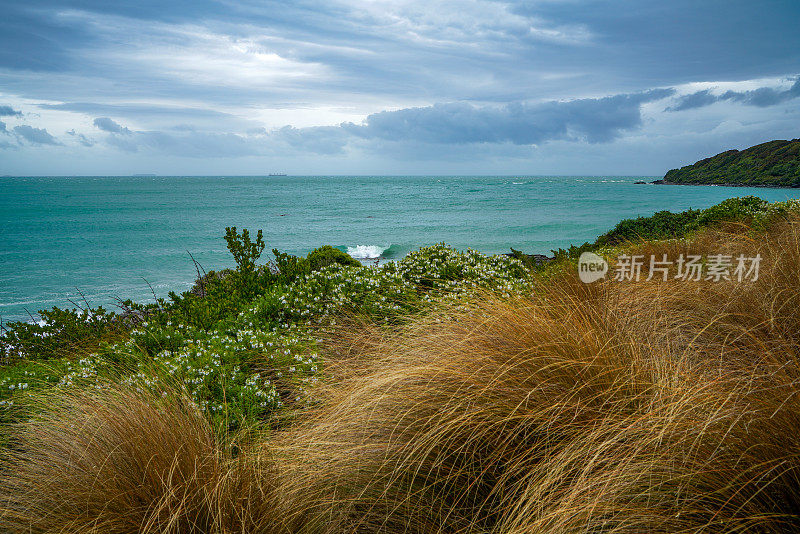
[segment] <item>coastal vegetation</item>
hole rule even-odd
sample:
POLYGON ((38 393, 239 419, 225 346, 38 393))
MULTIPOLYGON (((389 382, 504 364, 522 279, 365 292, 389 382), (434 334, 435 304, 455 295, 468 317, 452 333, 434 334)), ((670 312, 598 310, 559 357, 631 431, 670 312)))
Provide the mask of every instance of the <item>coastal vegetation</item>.
POLYGON ((587 242, 581 245, 553 251, 556 259, 576 259, 583 251, 597 251, 640 241, 655 241, 682 238, 692 235, 702 229, 727 224, 744 224, 753 229, 763 230, 774 221, 800 211, 800 201, 795 199, 771 203, 754 196, 746 196, 727 199, 704 210, 689 209, 678 213, 667 211, 661 211, 649 216, 622 220, 614 228, 598 237, 594 242, 587 242))
POLYGON ((590 243, 559 250, 547 261, 521 254, 491 256, 435 244, 381 266, 363 266, 334 247, 322 247, 301 258, 276 251, 265 262, 263 233, 227 228, 225 240, 237 266, 232 270, 201 273, 193 289, 148 303, 123 302, 119 314, 101 308, 41 311, 41 321, 4 325, 0 373, 0 530, 6 532, 668 532, 788 531, 800 526, 800 201, 771 203, 745 196, 705 209, 628 219, 590 243), (579 281, 575 264, 583 251, 596 251, 611 261, 619 255, 759 255, 762 267, 756 280, 615 282, 609 278, 589 285, 579 281))
POLYGON ((742 150, 729 150, 681 168, 668 171, 662 180, 657 183, 675 184, 786 187, 800 187, 800 139, 788 140, 774 140, 742 150))
POLYGON ((422 248, 382 267, 362 265, 345 253, 326 245, 304 257, 297 257, 274 250, 272 261, 257 264, 265 247, 260 230, 253 241, 248 230, 227 229, 225 239, 237 266, 230 270, 200 274, 194 288, 182 294, 172 293, 149 304, 122 302, 123 314, 108 313, 104 308, 42 311, 38 322, 7 323, 2 337, 0 379, 0 420, 18 420, 28 414, 19 401, 32 391, 68 387, 93 387, 103 383, 125 383, 140 389, 164 383, 178 383, 223 433, 257 423, 276 426, 280 413, 308 402, 308 386, 316 383, 321 372, 318 349, 324 334, 343 320, 359 320, 388 325, 402 324, 411 316, 438 303, 460 299, 463 295, 480 290, 493 290, 507 295, 527 285, 527 271, 519 261, 505 256, 487 256, 471 250, 462 253, 443 244, 422 248))

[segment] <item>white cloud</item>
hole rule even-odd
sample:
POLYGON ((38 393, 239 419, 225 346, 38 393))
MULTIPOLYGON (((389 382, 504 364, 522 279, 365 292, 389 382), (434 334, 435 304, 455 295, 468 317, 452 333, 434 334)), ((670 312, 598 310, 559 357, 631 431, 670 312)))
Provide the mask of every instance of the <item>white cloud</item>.
POLYGON ((215 32, 202 25, 157 23, 119 16, 102 15, 81 11, 65 11, 59 14, 61 19, 90 26, 96 33, 107 36, 125 35, 124 46, 96 47, 83 50, 84 57, 89 61, 105 64, 127 65, 131 68, 148 72, 152 76, 177 79, 190 85, 234 86, 239 85, 291 85, 310 78, 319 80, 332 77, 330 70, 318 63, 297 61, 283 56, 255 37, 243 37, 215 32))
POLYGON ((388 32, 396 39, 433 46, 465 46, 479 48, 491 42, 511 42, 527 36, 540 40, 568 44, 584 44, 594 36, 584 25, 554 26, 539 18, 528 17, 511 12, 512 3, 482 0, 372 0, 367 2, 359 1, 344 2, 349 8, 353 20, 382 33, 388 32))

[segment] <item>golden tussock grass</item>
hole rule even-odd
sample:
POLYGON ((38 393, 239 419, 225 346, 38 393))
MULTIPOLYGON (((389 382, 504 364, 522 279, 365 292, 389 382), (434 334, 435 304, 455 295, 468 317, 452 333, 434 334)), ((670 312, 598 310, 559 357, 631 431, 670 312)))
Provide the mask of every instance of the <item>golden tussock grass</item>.
POLYGON ((262 522, 270 519, 274 493, 268 466, 259 459, 245 455, 235 460, 228 457, 217 447, 210 425, 194 407, 175 396, 160 397, 123 388, 70 392, 53 403, 43 416, 19 426, 15 438, 3 452, 4 465, 0 483, 3 532, 86 532, 109 533, 144 532, 246 532, 258 530, 262 522))
POLYGON ((786 221, 757 237, 736 227, 705 232, 689 242, 645 243, 631 248, 640 254, 762 254, 760 276, 756 282, 602 282, 585 286, 569 271, 541 282, 531 296, 502 299, 488 295, 468 305, 421 317, 395 333, 364 326, 339 333, 326 363, 330 379, 318 392, 321 402, 289 428, 247 448, 235 459, 216 444, 207 423, 175 394, 160 399, 118 388, 73 394, 35 421, 23 425, 5 458, 0 484, 2 526, 11 532, 503 532, 782 532, 800 530, 800 221, 786 221))

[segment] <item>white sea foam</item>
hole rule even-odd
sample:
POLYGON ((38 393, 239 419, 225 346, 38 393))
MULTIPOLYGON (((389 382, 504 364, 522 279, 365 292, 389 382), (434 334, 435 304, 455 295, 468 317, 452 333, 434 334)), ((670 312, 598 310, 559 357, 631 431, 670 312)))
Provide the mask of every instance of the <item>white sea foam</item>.
POLYGON ((365 245, 358 245, 354 247, 348 246, 347 249, 347 253, 355 259, 375 259, 381 257, 386 250, 391 247, 387 246, 365 245))

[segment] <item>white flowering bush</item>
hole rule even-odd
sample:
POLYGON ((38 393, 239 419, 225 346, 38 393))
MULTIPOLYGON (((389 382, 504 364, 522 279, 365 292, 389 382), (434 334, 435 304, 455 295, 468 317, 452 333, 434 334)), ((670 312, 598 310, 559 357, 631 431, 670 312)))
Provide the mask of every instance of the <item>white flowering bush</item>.
POLYGON ((249 311, 255 322, 274 320, 283 327, 291 323, 325 324, 332 318, 344 312, 355 312, 367 315, 373 319, 390 321, 400 319, 427 302, 437 301, 445 297, 459 297, 478 289, 508 293, 528 289, 528 274, 520 261, 506 256, 488 256, 472 250, 461 252, 441 244, 414 251, 400 261, 381 266, 354 267, 334 265, 324 268, 298 280, 285 291, 267 293, 255 301, 249 311))
POLYGON ((475 291, 493 291, 504 294, 529 290, 529 275, 519 260, 504 256, 488 256, 472 250, 461 252, 442 244, 416 250, 401 260, 380 266, 360 266, 336 263, 297 274, 291 279, 275 277, 255 290, 251 287, 246 289, 256 297, 240 298, 228 291, 224 310, 212 325, 205 319, 194 323, 192 306, 213 309, 212 297, 181 296, 178 312, 170 313, 166 304, 135 327, 124 341, 104 344, 94 353, 49 360, 46 365, 31 361, 0 368, 0 410, 13 406, 16 396, 45 387, 100 387, 112 380, 141 388, 163 388, 165 383, 184 389, 209 418, 230 430, 248 422, 273 420, 287 409, 312 403, 314 385, 320 380, 323 367, 318 348, 320 335, 335 325, 340 316, 356 314, 389 326, 401 323, 408 315, 436 303, 461 299, 475 291))

